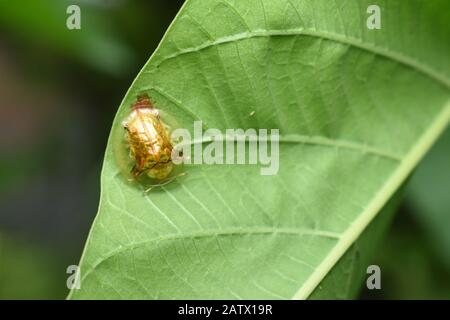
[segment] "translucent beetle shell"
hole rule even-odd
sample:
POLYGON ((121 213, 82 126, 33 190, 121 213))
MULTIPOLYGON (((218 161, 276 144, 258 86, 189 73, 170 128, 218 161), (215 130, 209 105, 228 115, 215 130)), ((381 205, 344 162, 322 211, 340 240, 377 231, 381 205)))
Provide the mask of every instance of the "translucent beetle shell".
POLYGON ((129 149, 129 155, 134 164, 131 170, 132 177, 137 178, 143 174, 153 179, 162 180, 169 176, 173 169, 173 165, 171 157, 173 146, 170 139, 168 129, 162 121, 160 113, 153 105, 150 99, 147 95, 141 95, 131 107, 131 113, 122 124, 126 132, 126 139, 129 149))

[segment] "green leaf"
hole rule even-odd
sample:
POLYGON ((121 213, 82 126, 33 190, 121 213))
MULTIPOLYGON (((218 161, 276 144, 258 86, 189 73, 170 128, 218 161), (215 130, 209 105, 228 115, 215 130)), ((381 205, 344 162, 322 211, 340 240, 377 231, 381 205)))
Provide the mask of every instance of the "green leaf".
MULTIPOLYGON (((81 262, 81 289, 72 291, 70 298, 307 298, 323 280, 327 288, 318 297, 350 296, 341 282, 324 280, 341 257, 340 265, 353 257, 345 254, 405 180, 450 120, 450 33, 450 7, 448 1, 380 1, 382 27, 378 30, 366 29, 367 9, 372 1, 320 1, 270 0, 250 1, 188 0, 178 14, 156 51, 133 82, 116 115, 106 152, 101 181, 102 189, 99 211, 92 228, 81 262), (144 195, 140 186, 126 181, 115 159, 120 147, 113 141, 124 132, 120 122, 128 114, 130 106, 141 92, 147 92, 158 107, 174 117, 181 127, 191 129, 193 120, 201 119, 207 128, 276 128, 280 130, 280 163, 278 175, 261 176, 256 165, 185 165, 186 176, 144 195)), ((358 250, 369 254, 370 236, 358 250)))

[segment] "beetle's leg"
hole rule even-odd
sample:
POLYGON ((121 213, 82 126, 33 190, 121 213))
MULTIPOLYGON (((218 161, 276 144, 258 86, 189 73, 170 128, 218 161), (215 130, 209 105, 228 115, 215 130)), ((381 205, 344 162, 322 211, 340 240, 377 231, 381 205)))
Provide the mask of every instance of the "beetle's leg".
POLYGON ((139 169, 138 168, 136 165, 136 163, 131 170, 131 174, 136 178, 140 175, 141 175, 143 171, 139 169))
POLYGON ((187 174, 186 172, 181 172, 183 173, 178 174, 175 176, 168 179, 167 179, 161 183, 156 184, 152 185, 147 189, 144 192, 144 194, 152 190, 153 188, 166 185, 171 182, 178 178, 178 177, 183 176, 187 174))

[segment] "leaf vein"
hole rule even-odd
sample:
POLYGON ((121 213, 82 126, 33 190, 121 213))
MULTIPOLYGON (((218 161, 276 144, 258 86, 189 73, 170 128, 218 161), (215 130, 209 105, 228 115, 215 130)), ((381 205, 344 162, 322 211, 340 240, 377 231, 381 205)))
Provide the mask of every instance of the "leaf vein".
POLYGON ((182 55, 197 52, 214 46, 260 37, 287 36, 308 36, 321 38, 358 48, 384 57, 401 64, 405 65, 426 75, 444 85, 450 88, 450 80, 446 75, 441 73, 428 65, 421 62, 402 53, 361 41, 361 39, 329 32, 306 29, 288 29, 286 30, 256 30, 245 32, 235 34, 219 38, 213 41, 207 41, 195 47, 191 47, 183 49, 173 54, 161 58, 155 65, 159 66, 164 62, 182 55))

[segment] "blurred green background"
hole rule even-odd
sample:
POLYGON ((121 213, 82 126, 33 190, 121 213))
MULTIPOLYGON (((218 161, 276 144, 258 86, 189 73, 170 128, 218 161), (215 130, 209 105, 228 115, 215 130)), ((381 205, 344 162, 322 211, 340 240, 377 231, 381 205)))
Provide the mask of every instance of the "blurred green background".
MULTIPOLYGON (((12 2, 0 0, 0 257, 0 299, 64 299, 68 292, 66 285, 66 266, 77 264, 92 221, 96 212, 99 194, 99 179, 103 154, 114 114, 131 82, 155 48, 183 1, 90 0, 78 1, 24 0, 12 2), (81 30, 67 30, 66 25, 66 9, 69 4, 78 4, 81 9, 81 30)), ((388 235, 371 263, 378 264, 382 272, 382 290, 372 291, 362 289, 361 299, 411 299, 450 298, 450 131, 448 129, 410 179, 405 197, 388 235)))

